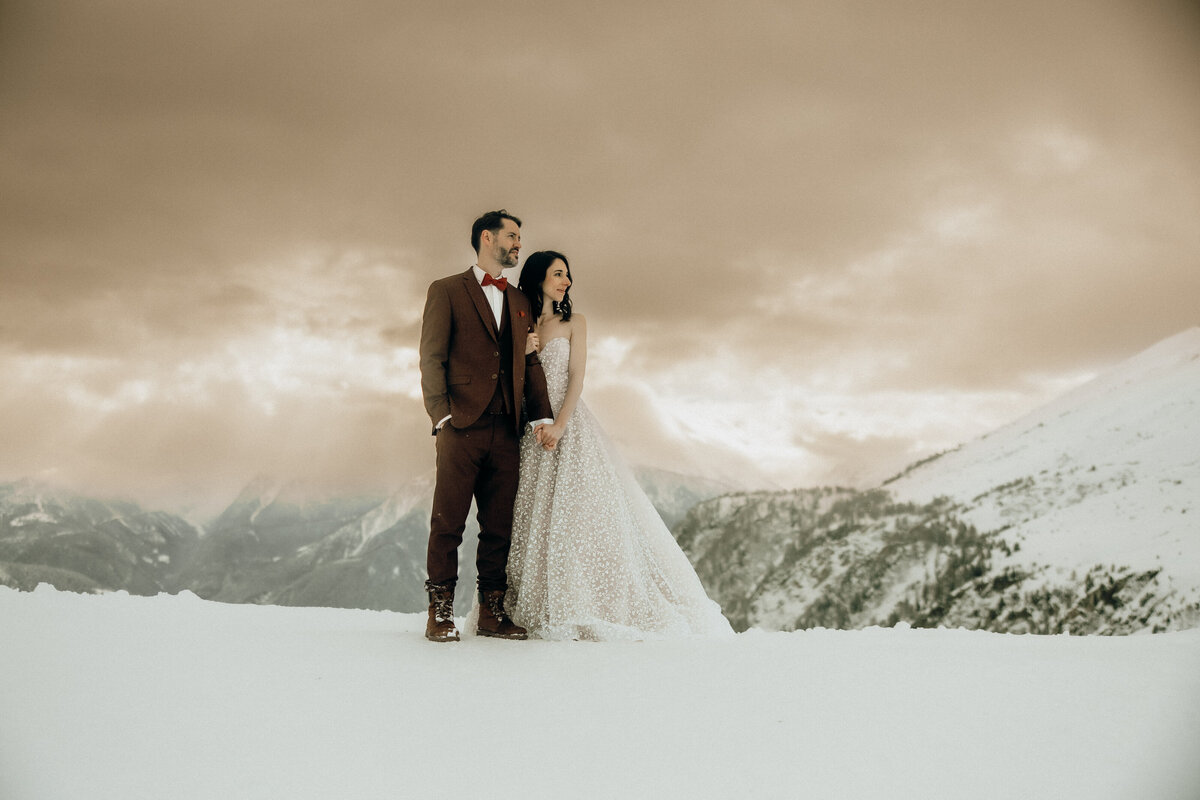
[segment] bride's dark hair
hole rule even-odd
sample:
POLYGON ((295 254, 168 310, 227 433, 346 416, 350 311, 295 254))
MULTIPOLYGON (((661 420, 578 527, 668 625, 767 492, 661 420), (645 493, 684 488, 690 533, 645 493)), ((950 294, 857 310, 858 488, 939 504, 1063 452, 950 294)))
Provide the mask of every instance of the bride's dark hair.
MULTIPOLYGON (((566 268, 568 280, 573 281, 570 271, 569 262, 565 255, 555 251, 546 250, 533 253, 526 260, 522 269, 518 286, 530 301, 531 309, 535 320, 541 316, 543 308, 542 284, 551 265, 557 260, 562 260, 566 268)), ((563 322, 570 320, 572 308, 568 287, 561 302, 555 302, 552 311, 561 313, 563 322)))

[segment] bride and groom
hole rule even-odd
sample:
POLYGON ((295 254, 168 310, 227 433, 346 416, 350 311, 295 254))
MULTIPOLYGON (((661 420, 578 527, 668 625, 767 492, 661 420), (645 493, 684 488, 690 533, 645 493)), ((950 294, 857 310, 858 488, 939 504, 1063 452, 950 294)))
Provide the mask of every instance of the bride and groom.
POLYGON ((563 254, 547 250, 528 256, 517 287, 501 274, 518 263, 521 220, 504 210, 485 213, 473 224, 471 238, 478 262, 465 272, 435 281, 429 286, 420 339, 422 391, 436 438, 436 479, 427 558, 429 607, 426 638, 439 642, 458 641, 452 606, 458 571, 458 552, 473 497, 478 508, 478 594, 466 627, 479 635, 510 639, 635 639, 732 632, 718 606, 707 597, 691 565, 599 425, 580 399, 586 362, 586 322, 571 307, 569 262, 563 254))

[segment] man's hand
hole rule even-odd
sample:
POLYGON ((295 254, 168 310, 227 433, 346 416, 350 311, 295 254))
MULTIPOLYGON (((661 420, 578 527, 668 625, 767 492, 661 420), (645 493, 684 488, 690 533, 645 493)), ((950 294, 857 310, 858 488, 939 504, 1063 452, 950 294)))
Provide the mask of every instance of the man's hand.
POLYGON ((547 425, 542 424, 537 426, 534 430, 535 437, 537 441, 545 450, 550 451, 555 450, 558 442, 561 438, 564 429, 556 424, 547 425))

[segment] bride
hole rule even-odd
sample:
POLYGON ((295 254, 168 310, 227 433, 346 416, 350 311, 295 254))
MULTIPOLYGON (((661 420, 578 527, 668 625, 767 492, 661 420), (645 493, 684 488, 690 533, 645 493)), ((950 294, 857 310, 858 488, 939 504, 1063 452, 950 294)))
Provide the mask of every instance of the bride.
POLYGON ((581 400, 587 354, 585 317, 573 312, 569 292, 572 277, 566 256, 545 250, 527 258, 518 286, 530 298, 542 363, 555 416, 551 432, 560 437, 554 449, 544 449, 531 431, 521 441, 519 490, 516 498, 508 570, 509 590, 506 607, 511 617, 534 637, 559 640, 638 639, 733 633, 717 604, 708 598, 690 563, 604 432, 581 400))

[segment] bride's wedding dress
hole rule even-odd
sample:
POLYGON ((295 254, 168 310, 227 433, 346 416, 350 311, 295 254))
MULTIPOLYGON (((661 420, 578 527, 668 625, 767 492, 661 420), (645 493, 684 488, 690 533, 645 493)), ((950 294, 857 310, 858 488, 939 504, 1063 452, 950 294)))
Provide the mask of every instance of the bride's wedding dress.
MULTIPOLYGON (((508 564, 509 590, 505 607, 513 620, 538 638, 601 640, 658 638, 678 636, 732 634, 732 629, 715 602, 708 598, 694 570, 629 469, 585 405, 580 400, 555 450, 546 452, 529 433, 522 438, 519 488, 515 504, 512 541, 508 564)), ((547 341, 541 354, 552 406, 557 414, 566 394, 570 341, 564 337, 547 341)))

